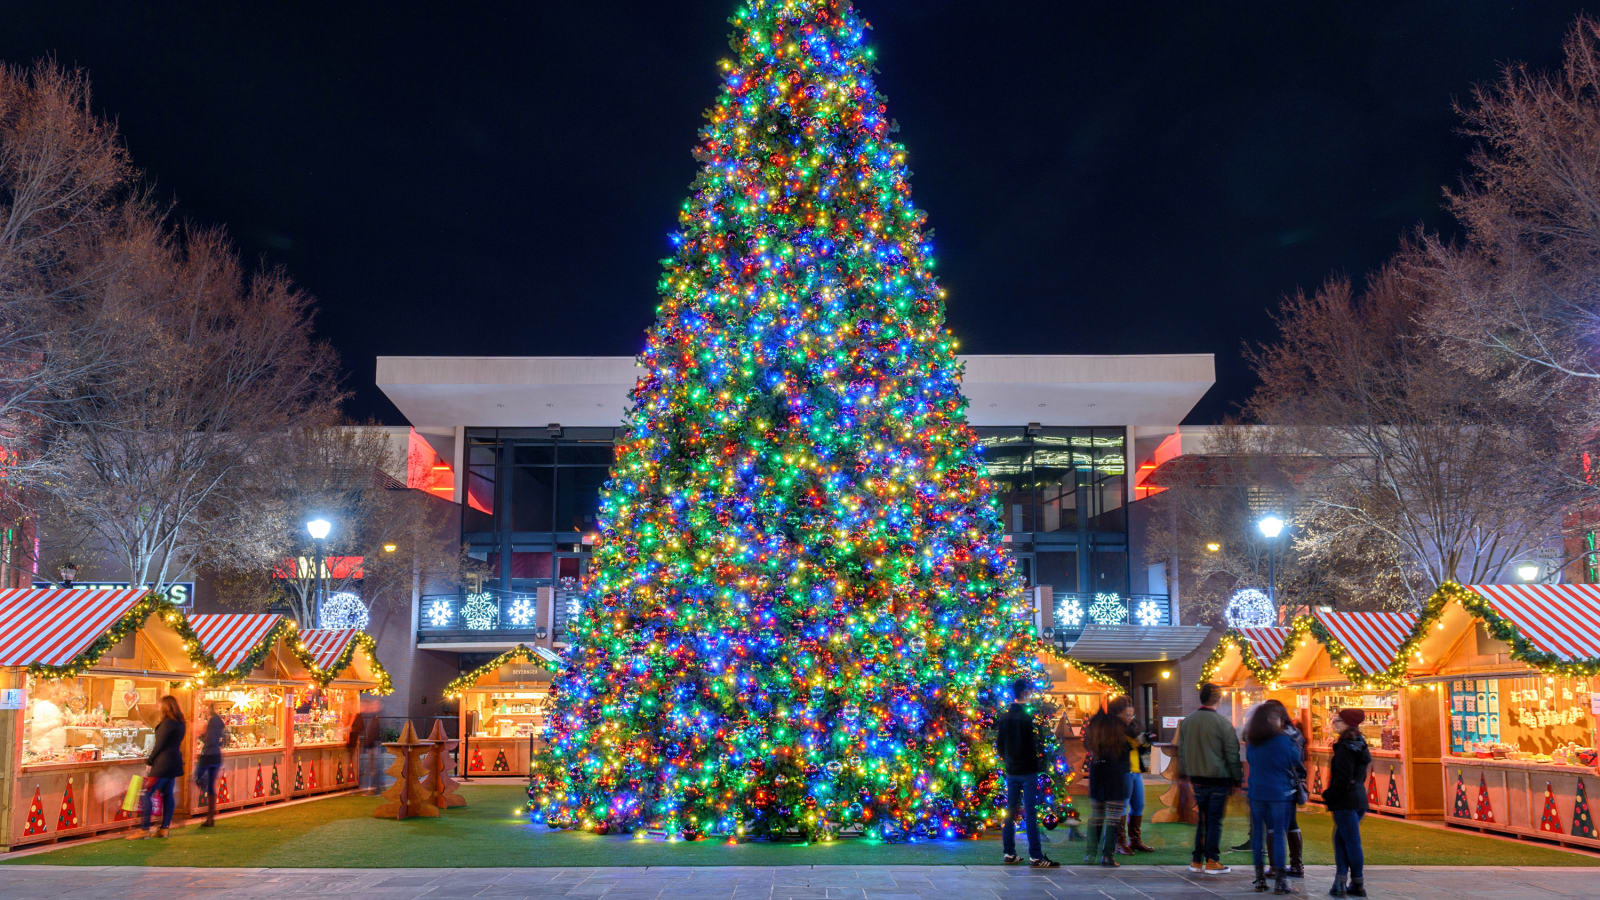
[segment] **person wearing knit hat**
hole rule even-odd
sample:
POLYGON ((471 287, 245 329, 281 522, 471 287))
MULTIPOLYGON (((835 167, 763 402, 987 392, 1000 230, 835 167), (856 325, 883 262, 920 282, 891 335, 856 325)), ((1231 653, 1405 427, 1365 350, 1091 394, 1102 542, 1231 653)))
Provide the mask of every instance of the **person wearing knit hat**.
POLYGON ((1335 879, 1329 895, 1337 897, 1365 897, 1360 823, 1368 804, 1364 786, 1371 761, 1370 751, 1359 727, 1365 719, 1365 711, 1345 707, 1330 724, 1337 734, 1332 753, 1328 783, 1323 793, 1323 801, 1334 821, 1333 841, 1336 860, 1335 879))

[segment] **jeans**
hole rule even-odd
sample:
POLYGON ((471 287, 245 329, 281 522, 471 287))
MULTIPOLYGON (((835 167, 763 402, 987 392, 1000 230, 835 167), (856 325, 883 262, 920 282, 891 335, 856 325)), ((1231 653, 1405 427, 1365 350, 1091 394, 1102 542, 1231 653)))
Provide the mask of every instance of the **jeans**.
POLYGON ((1084 859, 1084 863, 1092 863, 1113 857, 1117 844, 1118 827, 1124 814, 1125 800, 1105 801, 1092 800, 1088 842, 1084 859))
POLYGON ((1364 859, 1360 830, 1360 823, 1364 813, 1360 810, 1350 809, 1330 811, 1334 824, 1333 840, 1336 863, 1336 879, 1343 879, 1348 875, 1351 879, 1358 880, 1363 879, 1364 859))
POLYGON ((1144 816, 1146 799, 1144 783, 1141 773, 1135 771, 1129 773, 1128 778, 1129 791, 1126 812, 1127 816, 1144 816))
POLYGON ((195 784, 202 794, 209 796, 214 795, 215 783, 221 767, 220 763, 197 763, 194 776, 195 784))
POLYGON ((1280 872, 1285 871, 1287 821, 1290 809, 1294 806, 1290 798, 1278 800, 1262 800, 1252 798, 1249 802, 1251 817, 1251 837, 1253 861, 1258 868, 1263 865, 1264 845, 1269 843, 1271 869, 1280 872))
POLYGON ((1020 813, 1025 819, 1029 859, 1039 859, 1043 857, 1042 846, 1036 811, 1037 801, 1037 775, 1026 775, 1018 776, 1006 775, 1006 797, 1007 815, 1002 834, 1003 854, 1015 856, 1016 844, 1016 825, 1020 813))
POLYGON ((1220 861, 1220 845, 1222 824, 1228 798, 1232 789, 1230 785, 1193 783, 1193 788, 1198 816, 1192 858, 1192 862, 1220 861))
POLYGON ((141 823, 143 829, 149 830, 151 826, 153 795, 159 792, 162 800, 162 818, 161 829, 169 828, 172 820, 173 813, 175 777, 162 777, 150 779, 140 797, 141 823))

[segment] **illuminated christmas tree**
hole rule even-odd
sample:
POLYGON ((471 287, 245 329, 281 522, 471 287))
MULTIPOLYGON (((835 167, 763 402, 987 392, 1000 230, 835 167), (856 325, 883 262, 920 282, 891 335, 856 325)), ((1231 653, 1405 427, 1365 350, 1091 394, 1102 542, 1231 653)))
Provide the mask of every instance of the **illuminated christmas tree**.
POLYGON ((1551 783, 1547 781, 1544 796, 1544 807, 1539 827, 1541 831, 1559 834, 1563 833, 1557 806, 1551 783))
POLYGON ((252 792, 253 798, 260 798, 264 796, 263 770, 260 764, 258 765, 252 792))
POLYGON ((1472 813, 1470 808, 1464 783, 1462 773, 1458 771, 1458 775, 1453 812, 1453 816, 1464 819, 1472 819, 1472 813))
POLYGON ((1580 777, 1578 781, 1572 817, 1572 823, 1571 834, 1576 837, 1595 838, 1596 834, 1594 823, 1586 794, 1585 782, 1580 777))
POLYGON ((1389 773, 1385 805, 1395 809, 1401 806, 1397 781, 1394 765, 1389 766, 1389 773))
POLYGON ((73 790, 74 782, 69 778, 65 788, 59 811, 57 829, 59 831, 78 827, 80 822, 76 808, 76 803, 73 790))
POLYGON ((36 787, 28 811, 24 836, 32 836, 45 833, 47 829, 39 788, 36 787))
MULTIPOLYGON (((628 422, 601 505, 599 538, 556 694, 548 749, 536 759, 529 801, 550 824, 607 831, 657 827, 674 834, 826 835, 857 830, 883 838, 967 834, 1000 821, 1000 781, 988 731, 1013 676, 1043 681, 1029 603, 1002 543, 1002 523, 959 389, 959 370, 921 212, 912 206, 905 155, 875 86, 866 23, 844 0, 749 0, 737 11, 721 88, 695 154, 702 167, 679 214, 628 422)), ((1064 760, 1042 781, 1045 809, 1058 811, 1064 760)))
POLYGON ((1480 821, 1493 823, 1495 821, 1485 777, 1480 773, 1480 785, 1475 818, 1480 821))

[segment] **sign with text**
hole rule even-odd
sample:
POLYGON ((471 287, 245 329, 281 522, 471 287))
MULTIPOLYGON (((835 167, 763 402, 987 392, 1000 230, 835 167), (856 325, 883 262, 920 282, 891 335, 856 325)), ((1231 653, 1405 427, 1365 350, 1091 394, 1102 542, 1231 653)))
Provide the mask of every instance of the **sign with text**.
POLYGON ((1162 727, 1165 729, 1174 729, 1180 726, 1182 718, 1175 716, 1164 716, 1162 719, 1162 727))
POLYGON ((26 702, 26 690, 21 688, 0 689, 0 709, 24 709, 26 702))
MULTIPOLYGON (((192 605, 194 596, 194 583, 190 582, 168 583, 164 591, 170 602, 177 606, 184 607, 192 605)), ((113 582, 95 582, 79 581, 72 585, 73 589, 117 589, 131 587, 130 583, 125 581, 113 582)), ((52 588, 58 585, 44 581, 33 581, 32 588, 52 588)), ((156 584, 150 583, 145 586, 154 591, 156 584)))
POLYGON ((546 667, 538 663, 532 662, 518 661, 505 664, 500 671, 500 681, 505 682, 521 682, 544 681, 550 680, 550 673, 546 667))

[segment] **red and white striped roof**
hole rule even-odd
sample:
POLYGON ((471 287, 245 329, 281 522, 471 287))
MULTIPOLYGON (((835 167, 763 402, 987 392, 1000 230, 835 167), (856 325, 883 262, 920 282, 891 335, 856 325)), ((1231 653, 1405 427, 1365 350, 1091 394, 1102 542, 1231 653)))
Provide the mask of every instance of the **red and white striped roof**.
POLYGON ((1396 660, 1405 641, 1415 630, 1419 617, 1413 613, 1387 612, 1319 612, 1316 617, 1354 660, 1362 671, 1370 675, 1384 671, 1396 660))
POLYGON ((360 629, 308 629, 300 634, 300 640, 313 660, 317 668, 325 672, 337 662, 350 642, 360 633, 360 629))
POLYGON ((1262 626, 1260 627, 1237 627, 1235 630, 1248 641, 1258 660, 1264 664, 1271 664, 1283 651, 1288 639, 1291 629, 1284 626, 1262 626))
POLYGON ((1486 600, 1496 613, 1515 627, 1521 636, 1541 652, 1552 654, 1565 662, 1600 658, 1600 585, 1584 584, 1506 584, 1502 585, 1474 585, 1467 588, 1486 600))
POLYGON ((198 638, 201 646, 215 661, 218 674, 229 674, 244 661, 282 620, 282 615, 262 613, 258 614, 202 614, 190 616, 188 622, 198 638))
POLYGON ((33 588, 0 590, 0 666, 67 665, 76 659, 151 592, 145 587, 103 589, 71 588, 33 588))

